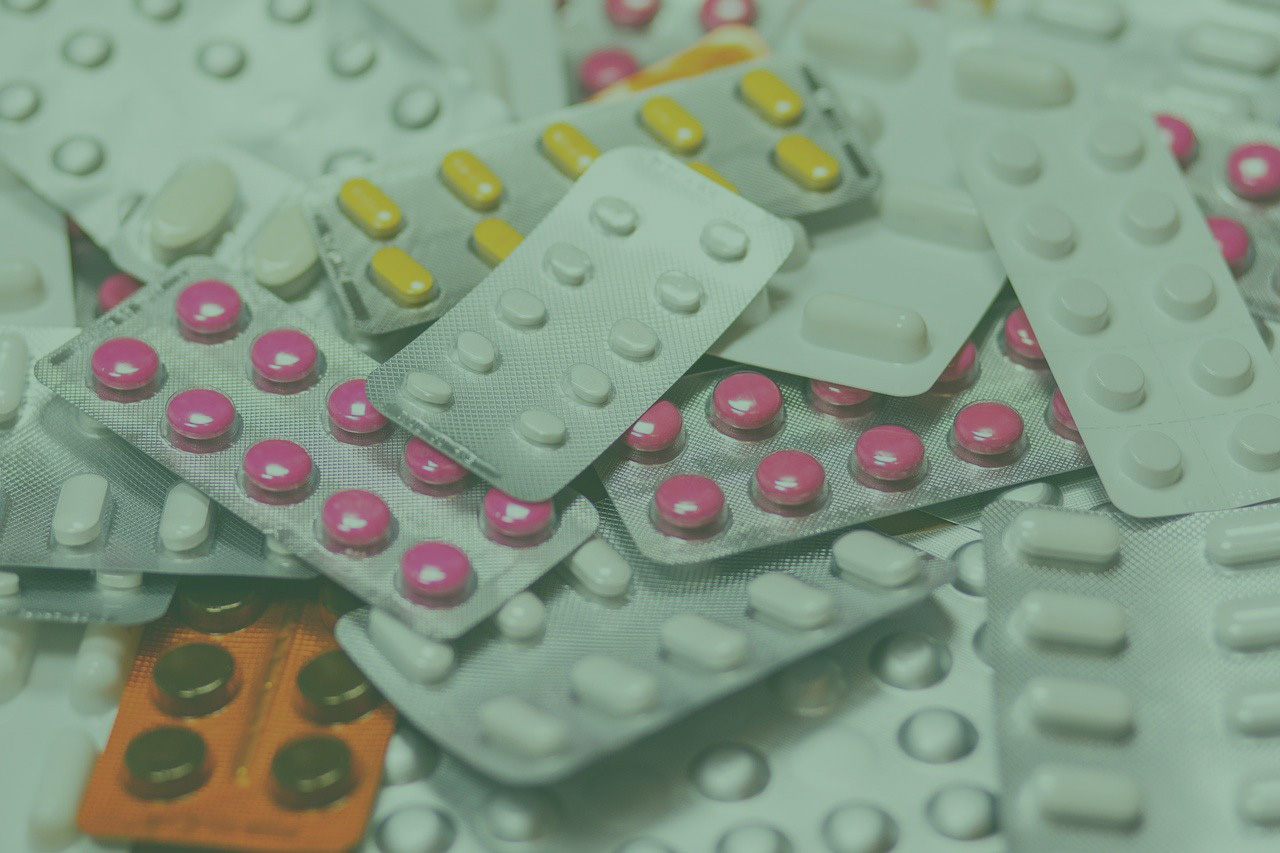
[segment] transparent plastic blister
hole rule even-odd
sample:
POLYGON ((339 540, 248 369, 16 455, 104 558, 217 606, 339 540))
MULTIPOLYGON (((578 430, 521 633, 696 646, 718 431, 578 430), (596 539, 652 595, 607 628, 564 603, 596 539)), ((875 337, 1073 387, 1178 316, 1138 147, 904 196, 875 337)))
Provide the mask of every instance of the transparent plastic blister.
POLYGON ((365 610, 349 615, 339 623, 338 637, 343 647, 404 716, 464 760, 502 782, 523 785, 556 780, 789 663, 920 600, 953 575, 953 566, 868 531, 814 538, 802 545, 675 571, 647 560, 638 552, 609 503, 601 503, 602 540, 593 540, 569 560, 561 575, 550 576, 531 588, 538 601, 519 604, 542 615, 539 623, 507 613, 455 643, 456 667, 418 681, 391 663, 383 651, 390 641, 365 610), (894 563, 892 570, 875 561, 878 556, 894 563))
POLYGON ((1162 131, 1141 113, 1102 109, 1089 115, 1046 116, 1035 121, 957 122, 950 136, 967 181, 1112 502, 1130 515, 1149 517, 1256 503, 1280 495, 1280 369, 1264 344, 1201 211, 1170 155, 1162 131))
POLYGON ((191 258, 37 364, 37 376, 61 396, 275 540, 283 549, 426 634, 451 638, 468 630, 573 550, 596 529, 596 513, 587 501, 568 492, 545 504, 522 504, 470 479, 460 467, 421 444, 408 443, 364 398, 363 381, 376 363, 324 328, 306 326, 283 304, 217 263, 191 258))
POLYGON ((1067 110, 1091 97, 1101 84, 1098 59, 1086 44, 1065 46, 997 22, 944 17, 927 11, 853 0, 815 0, 804 5, 777 48, 781 57, 803 57, 823 70, 831 91, 862 131, 884 174, 874 215, 855 222, 833 222, 827 231, 812 230, 813 250, 807 264, 778 276, 767 288, 768 299, 741 318, 711 352, 737 362, 900 396, 925 393, 981 318, 1004 283, 1005 274, 972 197, 965 191, 944 134, 949 122, 959 117, 1050 114, 1067 110))
POLYGON ((879 172, 853 125, 817 75, 806 65, 769 60, 733 66, 615 100, 581 105, 465 139, 454 150, 375 166, 343 179, 322 179, 309 188, 305 198, 326 268, 356 329, 373 334, 424 324, 440 317, 487 275, 554 206, 602 151, 634 144, 660 148, 731 184, 748 200, 779 216, 850 215, 853 207, 867 199, 879 183, 879 172), (753 74, 758 109, 740 95, 742 79, 753 74), (425 286, 403 287, 400 278, 424 282, 425 286))
POLYGON ((1016 849, 1149 851, 1227 849, 1235 851, 1275 850, 1280 829, 1280 729, 1276 672, 1280 635, 1280 547, 1275 534, 1280 517, 1278 506, 1191 515, 1163 521, 1136 520, 1116 512, 1082 513, 1002 502, 989 506, 983 517, 989 596, 988 650, 994 672, 1004 828, 1016 849))
POLYGON ((569 484, 700 358, 786 259, 794 241, 785 223, 697 175, 674 158, 650 149, 624 148, 604 154, 509 257, 446 315, 369 377, 368 394, 380 411, 513 497, 543 501, 569 484))
MULTIPOLYGON (((162 186, 184 167, 212 153, 223 165, 203 177, 218 192, 176 199, 204 209, 204 219, 189 211, 187 227, 216 224, 217 212, 236 217, 235 227, 218 244, 221 258, 230 259, 252 235, 252 225, 283 199, 271 193, 275 187, 500 123, 507 113, 496 97, 472 89, 431 62, 388 24, 359 4, 333 0, 227 0, 219 3, 96 3, 95 0, 0 5, 0 143, 9 162, 38 192, 72 214, 98 244, 111 248, 128 271, 149 276, 174 258, 155 257, 153 246, 125 233, 145 218, 162 186)), ((174 233, 166 230, 158 255, 183 251, 174 233)))
POLYGON ((33 374, 36 361, 78 335, 74 328, 15 328, 0 326, 0 398, 6 419, 0 430, 0 566, 10 567, 282 577, 309 577, 314 573, 292 558, 273 554, 265 547, 262 535, 80 412, 36 381, 33 374))
POLYGON ((16 175, 0 161, 0 222, 4 223, 0 236, 0 322, 63 326, 75 322, 69 242, 64 217, 23 184, 16 175))
POLYGON ((895 398, 785 375, 728 369, 689 376, 679 382, 594 465, 640 550, 651 559, 672 564, 695 562, 785 542, 953 499, 1088 466, 1088 456, 1055 407, 1054 378, 1043 364, 1023 359, 1008 342, 1029 353, 1021 311, 1011 299, 996 303, 933 391, 916 397, 895 398))
POLYGON ((57 623, 139 625, 159 619, 166 611, 174 594, 177 578, 169 575, 104 572, 101 576, 88 572, 63 572, 32 568, 9 569, 0 570, 0 621, 8 619, 57 623))

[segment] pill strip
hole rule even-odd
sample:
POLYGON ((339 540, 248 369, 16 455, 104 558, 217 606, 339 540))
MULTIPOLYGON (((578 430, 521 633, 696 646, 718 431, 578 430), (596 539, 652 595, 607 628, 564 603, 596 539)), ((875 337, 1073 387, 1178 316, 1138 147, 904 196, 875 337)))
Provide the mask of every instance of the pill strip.
POLYGON ((0 235, 0 308, 0 322, 60 326, 71 325, 75 320, 73 300, 70 257, 66 224, 62 214, 21 183, 16 175, 0 164, 0 220, 7 224, 0 235))
POLYGON ((34 379, 35 361, 75 337, 76 328, 0 327, 0 413, 8 426, 0 435, 0 566, 176 574, 201 574, 307 578, 314 573, 295 559, 270 553, 260 533, 85 416, 34 379))
POLYGON ((379 615, 357 610, 338 625, 339 642, 410 721, 471 765, 508 784, 528 784, 556 780, 801 657, 919 600, 952 575, 952 565, 867 531, 813 538, 797 548, 768 550, 684 572, 654 563, 639 553, 609 502, 600 503, 602 539, 589 540, 559 571, 533 587, 533 601, 512 600, 526 613, 507 612, 453 644, 454 665, 430 673, 405 665, 428 657, 391 633, 379 615), (900 577, 885 577, 873 557, 886 549, 907 568, 900 577))
POLYGON ((303 324, 284 304, 215 262, 190 258, 37 364, 37 376, 57 393, 261 531, 277 539, 284 550, 431 636, 457 636, 484 618, 574 549, 594 531, 597 517, 586 499, 564 492, 551 506, 518 505, 496 493, 486 502, 488 486, 458 476, 434 495, 414 489, 421 480, 405 469, 406 436, 394 430, 364 399, 360 386, 376 363, 328 330, 303 324), (466 589, 423 606, 402 595, 403 559, 416 543, 446 542, 450 554, 461 556, 466 589), (226 433, 214 438, 173 441, 170 402, 183 391, 212 399, 226 433), (110 392, 93 374, 93 362, 109 368, 118 362, 106 355, 123 340, 121 365, 149 367, 156 377, 139 391, 110 392), (264 380, 253 366, 252 346, 265 333, 285 328, 285 343, 264 347, 263 370, 299 371, 293 384, 264 380), (365 544, 353 527, 348 541, 329 542, 330 530, 343 537, 348 512, 363 523, 358 529, 383 534, 365 544), (185 322, 236 324, 211 336, 192 332, 179 321, 176 307, 181 300, 185 322), (270 485, 286 491, 253 496, 244 472, 246 464, 270 485), (352 432, 335 425, 326 411, 331 405, 352 432), (486 507, 503 530, 486 532, 486 507), (344 493, 329 514, 321 512, 338 492, 344 493), (267 482, 280 472, 282 483, 267 482))
POLYGON ((168 610, 178 579, 171 575, 129 572, 104 573, 47 571, 37 568, 7 568, 0 571, 0 619, 9 619, 76 624, 104 624, 137 625, 148 623, 160 618, 168 610))
MULTIPOLYGON (((1009 340, 1025 351, 1025 319, 1010 299, 995 304, 957 359, 952 375, 928 394, 905 398, 885 397, 781 374, 726 369, 687 377, 669 390, 660 406, 674 406, 677 437, 668 451, 636 451, 640 439, 663 432, 654 408, 594 466, 641 551, 654 561, 676 564, 691 563, 803 538, 812 534, 1088 466, 1088 455, 1053 410, 1054 378, 1041 362, 1015 363, 1009 340), (710 501, 722 500, 721 512, 710 511, 700 527, 663 516, 663 502, 690 482, 704 484, 710 480, 710 501), (753 412, 771 413, 768 398, 775 394, 776 413, 757 428, 736 429, 732 423, 753 412)), ((686 494, 685 502, 703 500, 686 494)))
POLYGON ((1260 851, 1276 845, 1276 767, 1280 752, 1280 723, 1273 675, 1280 643, 1280 541, 1275 537, 1280 510, 1273 506, 1144 521, 1113 512, 1083 513, 998 501, 982 515, 989 598, 989 656, 994 668, 1001 779, 1008 803, 1005 824, 1012 847, 1048 850, 1103 839, 1117 850, 1146 850, 1206 843, 1260 851), (1187 799, 1185 793, 1194 780, 1210 780, 1217 795, 1187 799))
POLYGON ((265 592, 260 588, 186 587, 179 595, 177 612, 149 626, 144 632, 106 748, 96 764, 79 813, 79 825, 92 836, 173 844, 203 844, 245 849, 342 851, 358 845, 378 790, 384 751, 395 726, 395 715, 339 651, 330 632, 331 619, 310 585, 265 592))
POLYGON ((605 154, 499 268, 421 336, 369 376, 368 394, 379 410, 509 494, 527 500, 543 500, 561 490, 594 460, 699 359, 784 261, 792 245, 792 234, 781 221, 700 177, 673 158, 649 149, 627 148, 605 154))
POLYGON ((952 140, 966 178, 1113 504, 1139 518, 1242 505, 1280 496, 1280 448, 1272 438, 1280 427, 1280 371, 1260 338, 1229 271, 1155 124, 1138 114, 1104 110, 1087 118, 1050 116, 1037 120, 956 124, 952 140))
POLYGON ((304 197, 327 271, 355 328, 374 335, 436 320, 472 289, 522 236, 528 235, 602 151, 633 145, 657 147, 711 172, 752 202, 779 216, 803 216, 845 207, 867 199, 879 183, 879 171, 843 110, 832 101, 823 81, 807 66, 773 60, 737 65, 605 103, 585 104, 463 140, 459 147, 428 159, 394 162, 313 184, 304 197), (741 80, 753 70, 780 84, 781 97, 757 97, 757 108, 742 94, 741 80), (762 117, 778 102, 800 107, 780 116, 762 117), (405 281, 425 281, 426 287, 409 287, 405 281))

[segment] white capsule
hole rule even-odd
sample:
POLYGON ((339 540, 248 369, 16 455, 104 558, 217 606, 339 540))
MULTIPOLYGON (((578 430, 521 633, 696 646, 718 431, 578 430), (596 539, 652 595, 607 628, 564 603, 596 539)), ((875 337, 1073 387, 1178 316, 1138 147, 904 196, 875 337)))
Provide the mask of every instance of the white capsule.
POLYGON ((1115 740, 1126 736, 1133 730, 1135 710, 1134 703, 1129 694, 1121 688, 1100 682, 1049 676, 1036 676, 1029 680, 1022 694, 1022 702, 1033 724, 1045 734, 1079 735, 1115 740))
POLYGON ((1269 595, 1226 602, 1218 606, 1214 619, 1215 634, 1219 642, 1227 648, 1238 651, 1252 651, 1280 645, 1280 595, 1269 595))
POLYGON ((464 367, 476 373, 487 373, 493 370, 497 362, 497 352, 492 342, 480 334, 473 331, 463 331, 456 339, 454 352, 457 362, 464 367))
POLYGON ((1234 513, 1216 518, 1207 525, 1205 533, 1206 553, 1212 561, 1225 566, 1238 566, 1243 564, 1274 560, 1280 557, 1280 506, 1270 506, 1241 513, 1234 513))
POLYGON ((417 402, 440 407, 446 406, 451 402, 453 395, 452 387, 446 380, 434 374, 416 371, 406 374, 402 383, 402 393, 417 402))
POLYGON ((1036 0, 1030 11, 1033 17, 1046 24, 1100 39, 1111 39, 1119 35, 1126 25, 1125 9, 1115 0, 1036 0))
POLYGON ((842 15, 829 15, 814 14, 805 16, 801 36, 807 50, 832 64, 881 77, 893 78, 905 76, 918 62, 918 50, 909 32, 904 28, 881 20, 853 15, 842 9, 842 15))
POLYGON ((651 328, 637 320, 628 318, 617 321, 611 328, 608 341, 611 349, 620 356, 635 361, 648 359, 656 353, 659 343, 658 336, 651 328))
POLYGON ((235 175, 224 162, 210 160, 183 168, 173 175, 155 195, 147 212, 147 228, 152 249, 162 263, 169 264, 189 254, 208 253, 227 230, 231 227, 238 191, 235 175))
POLYGON ((1195 25, 1183 33, 1182 48, 1191 57, 1205 64, 1261 76, 1270 74, 1280 67, 1280 40, 1265 31, 1249 30, 1225 25, 1205 22, 1195 25))
POLYGON ((1068 765, 1044 765, 1035 770, 1028 782, 1040 812, 1045 819, 1057 822, 1115 829, 1127 829, 1136 824, 1142 815, 1142 794, 1136 783, 1126 775, 1115 771, 1068 765))
POLYGON ((91 715, 102 713, 115 705, 129 673, 141 632, 140 627, 102 624, 89 624, 86 629, 78 649, 70 682, 70 697, 73 708, 82 714, 91 715))
POLYGON ((868 530, 859 530, 844 534, 832 544, 832 555, 835 565, 841 572, 883 588, 901 587, 914 581, 920 576, 922 569, 919 553, 910 547, 887 536, 868 530))
POLYGON ((1065 105, 1074 99, 1075 89, 1071 75, 1065 67, 1049 59, 992 47, 974 47, 962 51, 953 58, 953 72, 957 90, 965 97, 994 104, 1019 108, 1045 108, 1065 105))
POLYGON ((499 630, 506 639, 517 641, 526 641, 535 638, 543 631, 546 619, 546 606, 531 592, 525 591, 512 598, 501 608, 495 618, 499 630))
POLYGON ((69 478, 63 483, 52 521, 53 537, 58 544, 70 547, 81 546, 91 543, 100 536, 109 506, 109 484, 105 478, 96 474, 79 474, 69 478))
POLYGON ((479 707, 477 715, 480 726, 486 738, 499 748, 529 758, 546 758, 563 752, 568 745, 569 731, 564 721, 516 696, 504 696, 488 700, 479 707))
POLYGON ((20 408, 27 382, 29 352, 25 339, 18 333, 0 333, 0 424, 7 423, 16 417, 20 408))
POLYGON ((960 188, 909 181, 885 181, 881 188, 878 200, 880 221, 890 229, 929 241, 970 249, 990 248, 990 238, 972 196, 960 188))
POLYGON ((628 591, 632 576, 632 570, 626 559, 601 537, 592 536, 567 559, 567 566, 574 577, 590 592, 601 597, 612 598, 623 595, 628 591))
POLYGON ((1102 567, 1112 564, 1118 556, 1121 545, 1120 530, 1112 519, 1104 515, 1077 513, 1038 507, 1024 510, 1015 517, 1006 530, 1005 545, 1025 561, 1062 561, 1102 567))
POLYGON ((25 685, 30 672, 36 644, 36 633, 39 623, 31 620, 22 620, 0 619, 0 703, 7 701, 21 691, 25 685))
POLYGON ((582 702, 614 716, 632 716, 651 709, 657 705, 659 696, 657 680, 651 673, 611 657, 600 655, 589 655, 576 662, 570 672, 570 680, 574 693, 582 702))
POLYGON ((1267 687, 1237 692, 1227 700, 1226 713, 1229 724, 1238 732, 1245 735, 1270 737, 1280 735, 1280 687, 1267 687))
POLYGON ((829 623, 834 612, 834 601, 831 593, 811 586, 790 575, 779 572, 769 572, 757 576, 747 584, 748 601, 752 610, 770 619, 797 630, 811 630, 819 628, 829 623))
POLYGON ((320 269, 319 254, 300 205, 290 204, 277 211, 258 232, 251 251, 251 268, 256 281, 282 298, 294 298, 308 288, 317 280, 320 269))
POLYGON ((367 633, 373 645, 402 677, 415 684, 432 684, 443 680, 451 671, 454 661, 454 653, 451 647, 424 637, 391 615, 375 608, 370 614, 367 633))
POLYGON ((97 746, 87 731, 77 728, 66 728, 55 736, 41 768, 35 785, 27 818, 27 836, 33 847, 44 850, 61 850, 73 843, 80 835, 77 823, 77 815, 94 765, 99 753, 97 746))
POLYGON ((187 483, 178 483, 168 492, 160 520, 159 533, 161 544, 168 550, 178 552, 190 551, 204 543, 211 532, 213 513, 209 498, 187 483))
POLYGON ((801 333, 804 338, 815 345, 842 352, 895 363, 913 363, 924 357, 929 351, 928 331, 923 317, 909 308, 870 301, 842 293, 824 292, 811 297, 804 306, 801 333))
POLYGON ((1082 651, 1113 653, 1124 644, 1126 636, 1126 616, 1124 610, 1114 602, 1103 598, 1046 590, 1034 590, 1024 595, 1013 616, 1013 624, 1027 639, 1039 643, 1074 647, 1082 651))
POLYGON ((663 651, 673 658, 698 668, 712 672, 725 672, 736 668, 745 662, 748 650, 748 640, 745 633, 695 613, 681 613, 666 619, 660 630, 663 651))

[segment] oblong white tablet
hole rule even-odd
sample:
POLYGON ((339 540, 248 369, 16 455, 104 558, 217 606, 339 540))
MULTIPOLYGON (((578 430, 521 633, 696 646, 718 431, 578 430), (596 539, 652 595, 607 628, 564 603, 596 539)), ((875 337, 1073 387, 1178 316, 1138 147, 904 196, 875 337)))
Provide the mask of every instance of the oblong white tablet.
POLYGON ((59 544, 71 547, 85 545, 94 541, 101 533, 109 502, 109 484, 105 478, 96 474, 79 474, 69 478, 63 483, 52 521, 54 539, 59 544))
POLYGON ((162 262, 171 263, 184 256, 209 250, 230 227, 238 193, 235 175, 225 163, 217 160, 208 160, 182 168, 170 178, 154 197, 147 214, 148 232, 152 249, 162 262))
POLYGON ((13 420, 17 416, 25 392, 28 370, 29 349, 24 338, 15 333, 0 333, 0 424, 13 420))
POLYGON ((1100 567, 1112 564, 1118 556, 1121 544, 1120 529, 1108 516, 1067 512, 1049 508, 1028 508, 1014 518, 1005 532, 1005 545, 1023 561, 1061 561, 1100 567))
POLYGON ((187 483, 178 483, 168 492, 160 520, 159 533, 162 546, 171 551, 180 552, 192 550, 205 542, 211 531, 213 512, 209 498, 187 483))

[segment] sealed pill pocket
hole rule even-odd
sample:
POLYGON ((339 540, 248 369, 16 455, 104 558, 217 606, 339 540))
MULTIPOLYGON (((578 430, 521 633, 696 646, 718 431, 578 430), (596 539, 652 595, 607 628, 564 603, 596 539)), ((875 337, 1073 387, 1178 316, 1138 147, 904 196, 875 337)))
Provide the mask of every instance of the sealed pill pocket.
POLYGON ((176 576, 132 571, 72 572, 48 571, 43 568, 10 567, 0 571, 0 619, 26 620, 57 623, 138 625, 153 622, 166 613, 178 582, 176 576))
POLYGON ((184 582, 169 615, 145 629, 107 746, 95 767, 79 815, 79 827, 93 837, 248 850, 345 851, 358 845, 379 787, 384 751, 394 728, 395 714, 334 642, 329 627, 338 614, 325 614, 335 601, 331 595, 316 599, 316 584, 277 586, 203 577, 184 582))

